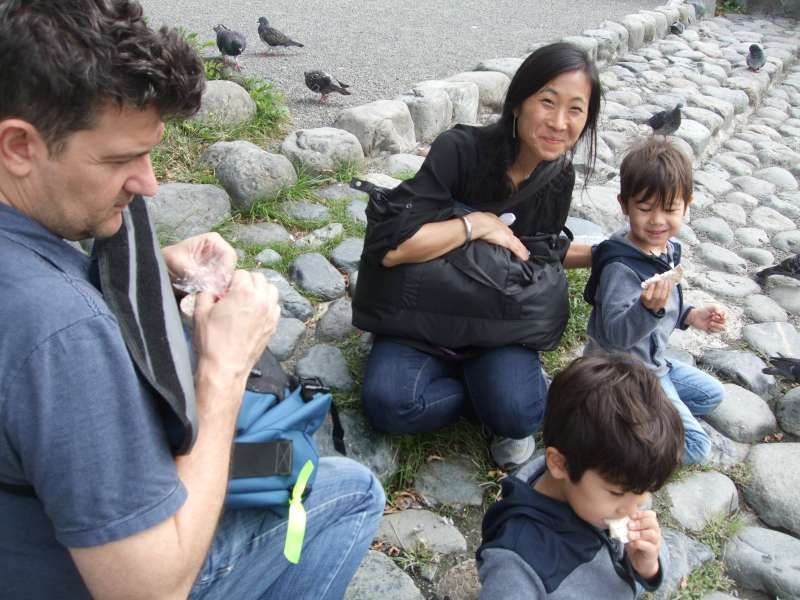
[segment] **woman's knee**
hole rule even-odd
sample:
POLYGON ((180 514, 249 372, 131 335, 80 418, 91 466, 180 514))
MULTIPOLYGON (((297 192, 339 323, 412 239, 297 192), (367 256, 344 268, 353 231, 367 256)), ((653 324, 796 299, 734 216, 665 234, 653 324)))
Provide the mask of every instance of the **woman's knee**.
POLYGON ((494 398, 482 399, 483 408, 480 412, 479 416, 483 422, 494 434, 504 437, 520 439, 532 434, 540 429, 544 413, 546 396, 538 390, 520 390, 519 392, 500 394, 494 398))

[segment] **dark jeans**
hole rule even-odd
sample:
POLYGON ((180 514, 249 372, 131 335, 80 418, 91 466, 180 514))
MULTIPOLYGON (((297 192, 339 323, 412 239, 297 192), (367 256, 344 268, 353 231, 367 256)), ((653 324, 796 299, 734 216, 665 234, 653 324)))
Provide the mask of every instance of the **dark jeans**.
POLYGON ((435 430, 451 424, 470 411, 493 433, 500 436, 519 439, 539 430, 543 416, 548 385, 541 370, 538 352, 517 346, 488 349, 479 356, 461 361, 444 360, 399 343, 378 339, 374 344, 367 363, 363 388, 363 404, 366 415, 373 427, 381 431, 396 433, 414 433, 435 430))

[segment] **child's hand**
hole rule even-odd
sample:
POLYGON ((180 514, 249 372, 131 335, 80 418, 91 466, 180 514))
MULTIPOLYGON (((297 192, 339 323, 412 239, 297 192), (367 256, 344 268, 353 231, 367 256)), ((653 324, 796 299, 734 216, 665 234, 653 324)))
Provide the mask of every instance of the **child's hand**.
POLYGON ((698 329, 711 333, 717 333, 722 331, 726 328, 727 313, 726 309, 720 305, 710 304, 699 308, 692 309, 687 317, 687 321, 689 325, 698 329))
POLYGON ((665 308, 676 284, 672 280, 666 279, 662 279, 657 281, 650 283, 640 296, 640 300, 645 307, 651 311, 656 312, 665 308))
POLYGON ((658 558, 662 539, 660 529, 655 512, 650 510, 635 512, 628 525, 629 543, 625 545, 625 550, 635 571, 645 580, 652 580, 659 572, 658 558))

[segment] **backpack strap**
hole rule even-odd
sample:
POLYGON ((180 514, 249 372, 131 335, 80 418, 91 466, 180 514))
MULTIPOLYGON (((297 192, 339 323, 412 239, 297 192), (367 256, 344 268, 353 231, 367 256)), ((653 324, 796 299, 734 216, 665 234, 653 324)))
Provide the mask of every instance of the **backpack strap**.
POLYGON ((22 497, 32 497, 36 499, 37 495, 33 486, 22 484, 12 484, 0 481, 0 491, 22 497))

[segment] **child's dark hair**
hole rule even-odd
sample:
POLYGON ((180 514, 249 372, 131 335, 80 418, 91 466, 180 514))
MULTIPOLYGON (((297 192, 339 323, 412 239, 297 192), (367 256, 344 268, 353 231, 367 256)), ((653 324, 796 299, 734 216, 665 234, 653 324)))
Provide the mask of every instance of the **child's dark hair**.
POLYGON ((664 393, 658 379, 641 361, 629 355, 599 353, 577 359, 555 377, 550 387, 543 426, 544 446, 557 448, 565 458, 570 479, 577 484, 586 470, 595 470, 604 478, 628 491, 638 493, 659 490, 680 463, 684 433, 679 414, 664 393))
POLYGON ((653 136, 628 151, 623 160, 620 169, 621 186, 620 197, 626 203, 632 200, 638 203, 655 198, 657 205, 662 206, 669 211, 676 199, 683 198, 685 207, 691 201, 693 188, 693 176, 691 162, 682 151, 663 136, 653 136))

